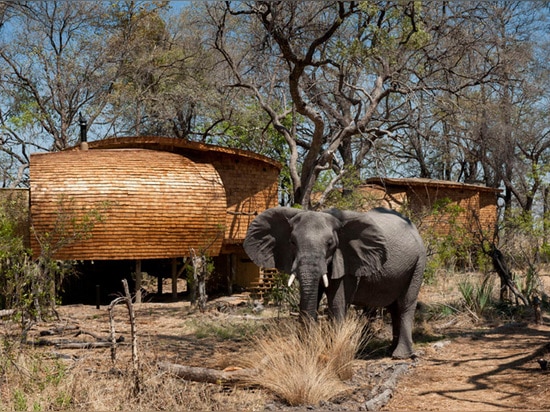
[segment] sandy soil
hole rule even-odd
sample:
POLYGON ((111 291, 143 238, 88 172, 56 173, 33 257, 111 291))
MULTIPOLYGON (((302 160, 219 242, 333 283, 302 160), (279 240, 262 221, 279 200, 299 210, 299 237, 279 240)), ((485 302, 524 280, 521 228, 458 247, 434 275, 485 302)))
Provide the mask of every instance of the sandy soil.
MULTIPOLYGON (((550 370, 543 371, 536 360, 543 358, 550 361, 550 327, 524 323, 510 323, 498 327, 476 330, 456 330, 448 333, 448 338, 428 347, 414 369, 400 381, 393 398, 386 406, 386 410, 457 410, 479 411, 521 409, 519 410, 550 410, 550 370)), ((546 318, 547 325, 550 320, 546 318)))
MULTIPOLYGON (((468 321, 459 319, 454 322, 431 323, 431 332, 417 336, 418 360, 406 362, 408 370, 398 381, 392 397, 383 410, 497 410, 520 409, 542 410, 550 409, 550 372, 542 370, 537 360, 543 358, 550 359, 550 319, 547 315, 543 326, 521 321, 491 326, 474 326, 468 321)), ((141 351, 146 351, 148 357, 188 365, 222 369, 233 364, 237 354, 246 350, 247 340, 225 340, 208 337, 198 339, 188 332, 189 322, 196 324, 207 319, 228 322, 233 315, 219 311, 219 303, 207 314, 193 313, 187 304, 181 303, 147 303, 136 306, 141 351)), ((390 367, 404 362, 393 361, 379 354, 370 359, 357 360, 356 373, 348 393, 333 402, 321 405, 320 410, 364 410, 375 381, 390 367)), ((105 308, 98 309, 88 306, 77 305, 59 307, 62 324, 103 336, 108 336, 108 316, 105 308)), ((64 351, 80 357, 108 357, 108 349, 93 352, 82 350, 64 351)), ((129 326, 121 308, 120 316, 116 323, 118 332, 128 339, 129 326)), ((37 325, 33 332, 38 336, 41 331, 61 326, 59 321, 51 324, 37 325)), ((267 408, 274 410, 292 410, 274 402, 267 408)))
MULTIPOLYGON (((543 325, 535 325, 528 311, 521 319, 495 321, 491 324, 480 322, 476 324, 466 315, 426 320, 417 325, 415 339, 419 357, 413 361, 392 361, 379 351, 356 362, 354 378, 349 382, 350 390, 337 399, 314 408, 318 410, 366 410, 374 389, 388 373, 401 365, 406 365, 407 372, 400 376, 389 400, 382 404, 382 410, 445 410, 449 411, 478 410, 550 410, 550 370, 543 370, 537 360, 542 359, 550 360, 550 315, 545 313, 543 325)), ((135 306, 141 355, 151 361, 167 361, 186 365, 222 369, 234 365, 238 355, 247 352, 249 343, 246 339, 224 339, 207 332, 202 338, 196 336, 197 326, 223 324, 239 319, 249 322, 264 321, 276 312, 267 310, 259 314, 237 310, 247 299, 237 297, 220 299, 209 303, 210 311, 202 314, 192 310, 188 302, 166 303, 145 303, 135 306)), ((60 321, 36 325, 29 333, 29 339, 96 340, 92 335, 107 337, 109 332, 109 319, 106 306, 96 310, 94 306, 74 305, 59 307, 60 321), (66 328, 66 333, 58 334, 60 328, 66 328), (75 330, 84 332, 75 338, 75 330), (50 337, 47 331, 56 330, 50 337)), ((88 364, 90 372, 97 371, 109 365, 110 351, 106 349, 92 349, 56 350, 88 364)), ((125 352, 128 360, 130 334, 128 319, 124 306, 116 309, 117 334, 126 338, 121 350, 125 352)), ((266 410, 306 410, 303 408, 289 408, 274 399, 266 403, 266 410)), ((432 293, 429 298, 436 302, 437 297, 432 293)), ((43 350, 55 351, 50 345, 43 350)), ((430 290, 425 288, 424 297, 430 290)))

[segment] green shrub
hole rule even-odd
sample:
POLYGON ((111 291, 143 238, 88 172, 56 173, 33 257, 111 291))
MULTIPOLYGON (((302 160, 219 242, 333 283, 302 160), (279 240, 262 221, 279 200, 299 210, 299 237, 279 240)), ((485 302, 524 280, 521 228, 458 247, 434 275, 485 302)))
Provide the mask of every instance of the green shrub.
POLYGON ((295 282, 289 287, 288 285, 289 275, 285 273, 279 272, 274 275, 272 287, 266 294, 265 300, 274 304, 278 309, 279 316, 283 310, 298 312, 299 308, 299 299, 300 301, 299 288, 297 282, 295 282))
POLYGON ((94 225, 102 220, 101 212, 106 210, 110 206, 105 203, 100 204, 97 209, 92 209, 81 215, 76 214, 72 201, 61 198, 58 203, 55 225, 50 232, 38 233, 33 232, 40 246, 40 254, 34 257, 24 244, 24 231, 21 230, 20 203, 16 201, 8 200, 0 202, 0 308, 16 309, 16 315, 24 325, 36 320, 44 319, 55 314, 56 298, 64 277, 74 275, 74 266, 71 262, 55 260, 54 255, 59 249, 72 243, 89 238, 94 225))
POLYGON ((486 275, 480 283, 473 282, 470 280, 465 280, 459 283, 459 288, 466 307, 470 314, 471 314, 478 320, 492 303, 493 287, 492 278, 486 275))

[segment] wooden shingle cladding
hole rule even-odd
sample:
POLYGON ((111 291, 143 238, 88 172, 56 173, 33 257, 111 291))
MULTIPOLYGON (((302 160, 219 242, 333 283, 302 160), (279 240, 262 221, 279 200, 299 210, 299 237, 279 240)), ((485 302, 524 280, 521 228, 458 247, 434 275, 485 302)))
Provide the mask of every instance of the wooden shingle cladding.
POLYGON ((222 157, 212 161, 221 177, 226 190, 227 204, 226 227, 224 247, 230 250, 233 245, 242 243, 249 225, 258 214, 267 209, 278 205, 278 182, 279 170, 274 168, 265 166, 259 167, 257 161, 245 158, 222 157))
POLYGON ((368 179, 358 190, 371 199, 373 204, 392 208, 397 210, 406 207, 417 221, 421 222, 423 229, 432 228, 439 234, 444 235, 448 234, 451 227, 451 216, 443 214, 436 215, 431 212, 438 203, 448 201, 450 205, 458 205, 461 212, 453 219, 453 224, 457 224, 466 229, 471 233, 477 233, 481 230, 486 233, 492 234, 496 226, 498 218, 497 199, 500 190, 479 185, 467 184, 456 182, 415 178, 405 179, 376 177, 368 179))
MULTIPOLYGON (((89 150, 71 149, 63 152, 32 155, 30 164, 31 198, 31 217, 36 233, 54 232, 60 207, 67 216, 89 216, 91 211, 98 210, 103 220, 95 224, 87 239, 78 240, 60 250, 55 256, 60 259, 107 260, 168 258, 189 256, 191 249, 206 249, 210 256, 239 251, 249 224, 258 213, 277 204, 277 194, 280 165, 265 157, 244 151, 162 137, 130 137, 109 139, 88 143, 89 150)), ((39 251, 40 246, 35 239, 32 245, 35 254, 39 251)))
MULTIPOLYGON (((189 255, 189 249, 204 247, 212 255, 219 254, 223 238, 223 228, 225 224, 226 198, 220 176, 212 165, 196 163, 178 154, 140 149, 104 150, 74 151, 32 155, 30 168, 31 198, 30 214, 34 230, 39 236, 55 234, 50 241, 54 246, 72 237, 84 234, 85 238, 73 241, 54 253, 57 259, 100 260, 168 258, 189 255), (89 233, 80 227, 83 219, 92 218, 95 212, 99 213, 100 219, 89 233)), ((32 235, 31 244, 34 254, 39 253, 40 247, 36 237, 32 235)))
POLYGON ((249 225, 256 215, 267 209, 278 205, 278 183, 281 167, 279 163, 264 156, 242 150, 211 145, 179 139, 154 136, 141 136, 137 137, 110 138, 99 141, 89 142, 90 150, 105 148, 123 148, 138 147, 181 154, 197 163, 209 163, 216 169, 222 181, 227 201, 227 208, 224 215, 225 225, 225 234, 222 246, 222 253, 230 253, 240 248, 249 225))

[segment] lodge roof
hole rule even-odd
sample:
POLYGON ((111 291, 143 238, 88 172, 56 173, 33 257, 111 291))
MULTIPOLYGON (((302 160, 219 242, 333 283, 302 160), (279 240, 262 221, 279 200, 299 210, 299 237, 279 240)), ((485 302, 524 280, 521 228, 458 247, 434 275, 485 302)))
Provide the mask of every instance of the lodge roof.
MULTIPOLYGON (((265 156, 248 151, 234 148, 224 147, 181 139, 168 137, 150 136, 132 136, 130 137, 113 137, 101 140, 88 142, 88 149, 111 149, 134 148, 139 148, 184 154, 216 153, 259 161, 275 167, 281 171, 282 165, 278 162, 265 156)), ((75 146, 71 150, 78 150, 80 146, 75 146)))
POLYGON ((404 187, 402 186, 411 187, 431 187, 459 189, 471 191, 484 192, 492 192, 497 193, 501 191, 500 189, 488 187, 480 184, 471 184, 459 182, 424 178, 398 178, 376 177, 365 179, 365 184, 369 185, 377 185, 385 187, 404 187))

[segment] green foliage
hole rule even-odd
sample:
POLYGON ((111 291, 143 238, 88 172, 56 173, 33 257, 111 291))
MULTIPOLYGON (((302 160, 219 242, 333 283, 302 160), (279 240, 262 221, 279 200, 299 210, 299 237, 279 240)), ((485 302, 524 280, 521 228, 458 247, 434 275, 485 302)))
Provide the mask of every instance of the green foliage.
POLYGON ((483 280, 479 283, 475 283, 469 280, 465 280, 459 283, 459 288, 466 307, 470 313, 478 320, 492 303, 493 287, 492 278, 489 276, 485 276, 483 280))
POLYGON ((510 270, 513 272, 514 281, 519 291, 531 302, 534 295, 544 299, 544 289, 539 275, 542 265, 548 262, 548 254, 550 249, 548 239, 548 229, 550 225, 550 216, 540 216, 520 210, 512 210, 507 215, 502 223, 500 244, 510 270))
POLYGON ((534 266, 530 265, 523 276, 518 275, 514 276, 514 280, 519 291, 531 302, 534 296, 538 296, 540 298, 543 293, 544 289, 539 275, 537 271, 534 266))
POLYGON ((477 255, 479 251, 471 232, 458 220, 459 216, 464 213, 464 209, 448 198, 444 198, 434 202, 431 212, 425 213, 430 219, 430 223, 421 227, 420 230, 429 255, 431 258, 428 263, 427 277, 432 276, 437 268, 443 268, 454 270, 457 266, 462 267, 473 267, 477 260, 477 255), (444 234, 440 233, 440 228, 444 228, 444 234))
POLYGON ((240 320, 221 322, 218 320, 213 320, 202 319, 191 321, 195 336, 200 339, 212 338, 213 337, 220 340, 241 340, 253 336, 258 330, 261 327, 260 324, 254 321, 240 320))
POLYGON ((295 281, 289 288, 288 285, 289 275, 285 273, 279 272, 274 276, 272 289, 266 294, 266 300, 274 304, 279 310, 279 316, 282 310, 297 311, 299 310, 299 302, 300 298, 299 291, 299 287, 295 281))
POLYGON ((72 262, 57 261, 53 255, 61 248, 78 241, 89 238, 94 225, 102 220, 102 213, 108 206, 103 204, 82 214, 75 212, 73 202, 65 202, 61 199, 58 205, 57 218, 52 231, 41 233, 34 233, 38 240, 41 247, 40 254, 33 259, 30 251, 25 248, 24 241, 24 235, 21 231, 17 213, 20 212, 21 203, 7 201, 0 204, 0 308, 15 309, 17 317, 24 326, 30 322, 46 318, 55 313, 56 297, 64 278, 75 274, 72 262))
POLYGON ((68 368, 59 360, 53 360, 46 358, 40 354, 36 354, 24 356, 18 356, 13 352, 7 353, 2 353, 12 359, 5 369, 0 370, 0 376, 13 376, 15 372, 24 382, 12 382, 11 397, 12 406, 14 411, 43 410, 59 410, 69 408, 72 402, 72 396, 67 390, 62 388, 68 376, 68 368), (53 391, 54 396, 50 396, 53 391))
POLYGON ((444 303, 435 303, 437 304, 427 305, 426 316, 429 320, 446 318, 456 314, 459 310, 454 307, 444 303))
POLYGON ((522 210, 515 209, 507 213, 502 223, 501 234, 501 243, 505 244, 506 250, 516 265, 522 267, 544 262, 550 249, 548 240, 550 224, 550 215, 543 216, 538 216, 531 212, 526 212, 522 210))
MULTIPOLYGON (((325 208, 335 207, 340 209, 362 211, 369 210, 375 207, 379 206, 379 200, 373 195, 357 190, 359 186, 363 184, 363 180, 355 166, 350 165, 345 167, 345 171, 338 182, 336 184, 334 189, 329 192, 322 206, 325 208)), ((331 180, 334 176, 334 172, 328 172, 321 173, 314 187, 314 191, 321 193, 325 191, 329 185, 331 180)))
POLYGON ((14 407, 15 411, 26 411, 27 409, 27 402, 25 394, 19 389, 16 389, 13 394, 14 407))
POLYGON ((364 1, 360 3, 359 8, 364 14, 365 19, 370 22, 367 26, 367 31, 370 33, 369 42, 363 42, 362 51, 365 55, 370 57, 381 56, 385 58, 392 56, 396 60, 406 51, 419 50, 427 45, 432 40, 431 36, 420 19, 415 18, 413 23, 411 9, 414 9, 414 13, 417 17, 421 14, 422 2, 418 1, 388 5, 383 10, 379 4, 368 1, 364 1))

